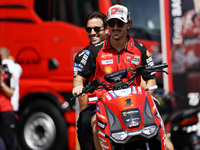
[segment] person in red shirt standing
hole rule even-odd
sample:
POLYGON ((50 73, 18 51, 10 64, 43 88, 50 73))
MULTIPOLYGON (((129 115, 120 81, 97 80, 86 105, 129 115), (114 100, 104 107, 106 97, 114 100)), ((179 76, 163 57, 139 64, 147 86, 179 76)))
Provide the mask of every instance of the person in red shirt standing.
POLYGON ((4 142, 7 150, 15 150, 17 149, 17 145, 16 143, 14 130, 16 121, 16 119, 15 115, 13 111, 13 107, 11 103, 11 96, 13 95, 14 91, 14 79, 12 75, 9 71, 7 65, 3 65, 1 64, 2 60, 0 55, 0 135, 4 142))

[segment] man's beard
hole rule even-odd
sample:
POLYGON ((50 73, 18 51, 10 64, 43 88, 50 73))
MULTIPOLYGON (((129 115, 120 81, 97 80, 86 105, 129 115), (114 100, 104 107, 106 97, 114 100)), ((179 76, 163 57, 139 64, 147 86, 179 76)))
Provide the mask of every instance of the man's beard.
MULTIPOLYGON (((125 35, 125 33, 124 33, 121 35, 116 35, 118 36, 112 35, 113 39, 115 39, 117 41, 121 40, 121 38, 122 40, 125 35)), ((120 32, 122 33, 122 31, 120 32)))

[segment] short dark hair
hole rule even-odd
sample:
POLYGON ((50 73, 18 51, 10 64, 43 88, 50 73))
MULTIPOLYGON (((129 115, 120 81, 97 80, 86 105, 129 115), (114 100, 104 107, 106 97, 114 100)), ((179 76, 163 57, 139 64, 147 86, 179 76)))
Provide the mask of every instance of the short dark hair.
POLYGON ((107 25, 106 21, 107 17, 106 15, 100 12, 96 11, 93 12, 89 14, 88 15, 86 18, 86 27, 89 20, 94 18, 98 18, 102 19, 104 27, 104 29, 107 25))

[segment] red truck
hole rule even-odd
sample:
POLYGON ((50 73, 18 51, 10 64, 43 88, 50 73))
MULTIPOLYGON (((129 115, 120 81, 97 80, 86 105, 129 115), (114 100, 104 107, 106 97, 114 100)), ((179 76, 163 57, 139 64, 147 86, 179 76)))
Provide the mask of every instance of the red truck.
POLYGON ((158 1, 156 2, 156 6, 153 4, 149 7, 148 1, 143 0, 135 2, 131 0, 118 1, 104 0, 16 0, 0 0, 0 46, 4 46, 10 49, 12 55, 15 59, 23 68, 23 73, 20 80, 20 99, 19 118, 16 132, 19 149, 26 150, 58 150, 67 149, 72 150, 76 149, 76 107, 75 103, 69 101, 71 96, 73 76, 73 63, 75 54, 89 43, 84 28, 85 18, 87 14, 95 10, 102 12, 106 14, 109 7, 115 3, 126 5, 129 9, 133 8, 132 14, 137 15, 132 17, 133 21, 133 28, 129 31, 131 35, 147 46, 150 52, 158 54, 160 51, 160 39, 159 30, 160 28, 157 24, 157 16, 153 16, 159 14, 158 1), (146 5, 143 5, 143 1, 145 1, 146 5), (153 12, 148 13, 149 9, 153 12), (146 30, 148 26, 150 30, 146 30))

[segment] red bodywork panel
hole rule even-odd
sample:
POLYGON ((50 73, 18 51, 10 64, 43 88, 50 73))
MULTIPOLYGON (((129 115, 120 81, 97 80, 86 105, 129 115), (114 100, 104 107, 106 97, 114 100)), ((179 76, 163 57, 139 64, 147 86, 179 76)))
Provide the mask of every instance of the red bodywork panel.
POLYGON ((149 99, 148 100, 153 118, 157 126, 159 127, 162 148, 163 150, 165 149, 164 145, 165 133, 164 129, 164 125, 158 112, 156 106, 151 97, 150 93, 146 92, 145 92, 144 88, 143 88, 139 86, 133 86, 126 91, 126 93, 130 93, 128 95, 123 92, 125 94, 123 94, 119 96, 116 91, 110 91, 103 94, 102 99, 98 101, 97 106, 96 115, 97 113, 97 131, 102 148, 103 147, 107 147, 105 148, 111 150, 111 143, 108 137, 106 136, 110 136, 110 126, 116 125, 114 122, 116 122, 116 118, 114 119, 109 118, 109 114, 106 110, 106 109, 112 112, 114 114, 110 116, 116 115, 115 116, 119 119, 119 122, 117 122, 118 130, 125 130, 128 132, 135 132, 139 131, 143 129, 145 125, 145 120, 144 122, 143 114, 145 110, 145 103, 147 99, 149 99), (114 120, 113 122, 111 121, 114 125, 110 125, 109 123, 109 119, 114 120), (126 116, 131 115, 129 114, 133 115, 129 118, 126 118, 126 116), (126 120, 130 119, 128 120, 134 119, 136 119, 131 122, 126 120))

